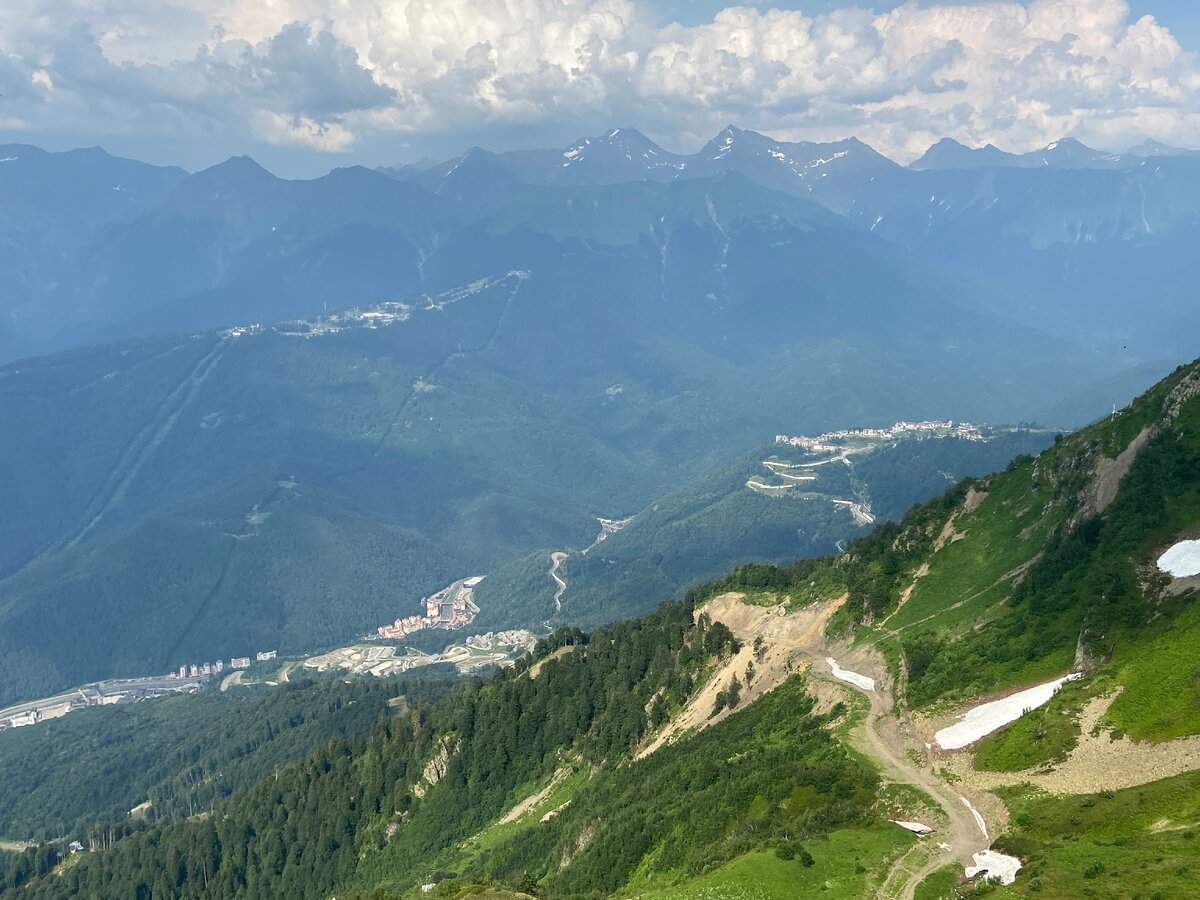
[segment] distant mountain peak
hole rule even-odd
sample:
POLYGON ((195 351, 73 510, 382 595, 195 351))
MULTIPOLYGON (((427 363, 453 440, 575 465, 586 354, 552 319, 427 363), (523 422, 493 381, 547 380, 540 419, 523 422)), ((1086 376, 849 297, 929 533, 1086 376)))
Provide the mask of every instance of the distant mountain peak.
POLYGON ((1164 156, 1182 156, 1195 152, 1188 149, 1170 145, 1152 138, 1148 138, 1140 144, 1132 147, 1127 151, 1128 155, 1142 158, 1164 156))
POLYGON ((1020 165, 1020 157, 1001 150, 991 143, 978 148, 974 148, 950 137, 944 137, 935 143, 917 160, 910 164, 909 168, 916 171, 956 169, 976 169, 1020 165))
POLYGON ((1041 152, 1049 152, 1072 153, 1077 152, 1096 153, 1100 152, 1092 148, 1087 146, 1077 139, 1072 137, 1064 137, 1048 144, 1043 148, 1041 152))
POLYGON ((242 180, 246 179, 265 180, 275 180, 275 176, 250 157, 245 155, 231 157, 220 163, 196 173, 195 177, 207 180, 242 180))
POLYGON ((775 147, 777 143, 774 139, 757 132, 744 130, 730 124, 722 130, 708 142, 700 152, 703 157, 713 160, 720 160, 732 153, 736 145, 740 151, 747 146, 750 152, 768 147, 775 147))
POLYGON ((622 178, 634 177, 634 170, 640 166, 658 168, 668 164, 663 161, 675 157, 634 127, 617 127, 597 137, 582 137, 561 152, 561 169, 571 169, 586 161, 588 165, 588 174, 584 180, 595 178, 599 170, 621 174, 622 178))

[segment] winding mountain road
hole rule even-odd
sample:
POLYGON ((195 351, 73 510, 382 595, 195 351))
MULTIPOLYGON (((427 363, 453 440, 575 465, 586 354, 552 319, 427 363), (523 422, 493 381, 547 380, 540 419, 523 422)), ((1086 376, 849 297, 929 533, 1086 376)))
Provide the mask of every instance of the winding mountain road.
POLYGON ((561 566, 569 554, 563 551, 555 551, 551 553, 551 559, 552 565, 549 571, 549 575, 556 583, 558 587, 554 596, 555 610, 556 617, 561 611, 561 598, 567 586, 566 581, 558 573, 561 566))

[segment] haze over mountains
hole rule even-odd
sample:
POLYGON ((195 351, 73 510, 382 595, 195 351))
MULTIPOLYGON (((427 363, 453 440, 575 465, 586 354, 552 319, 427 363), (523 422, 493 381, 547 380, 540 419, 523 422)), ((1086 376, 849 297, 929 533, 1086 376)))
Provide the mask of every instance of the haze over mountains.
MULTIPOLYGON (((564 148, 495 154, 476 149, 443 164, 395 170, 340 169, 314 181, 281 181, 244 156, 196 174, 117 159, 97 150, 51 154, 26 146, 0 147, 0 190, 9 201, 0 224, 0 266, 14 288, 2 296, 0 350, 19 358, 0 368, 0 414, 10 436, 0 451, 0 639, 4 651, 3 698, 117 673, 142 674, 249 645, 307 649, 344 640, 393 617, 424 594, 466 574, 517 571, 480 623, 535 623, 549 615, 548 576, 526 560, 589 545, 599 517, 635 516, 669 495, 680 509, 707 510, 710 480, 775 435, 930 418, 1077 425, 1120 403, 1188 353, 1200 312, 1191 299, 1195 255, 1185 251, 1200 220, 1200 159, 1184 155, 1103 159, 1065 141, 1044 153, 1047 164, 909 170, 855 141, 787 144, 730 127, 693 155, 672 154, 626 128, 564 148)), ((797 512, 768 560, 825 548, 859 528, 846 511, 825 521, 797 512)), ((575 622, 645 609, 686 578, 678 567, 669 578, 645 571, 638 591, 564 607, 575 622)), ((733 540, 710 547, 709 573, 747 549, 733 540)), ((949 478, 979 470, 983 456, 940 466, 949 478)), ((699 511, 690 520, 688 542, 705 533, 699 511)))
MULTIPOLYGON (((1195 274, 1188 247, 1200 215, 1200 156, 1150 141, 1122 155, 1095 151, 1069 138, 1023 155, 941 141, 910 167, 899 166, 853 138, 833 143, 788 143, 730 126, 693 154, 672 154, 633 129, 615 129, 564 148, 493 153, 475 147, 448 162, 380 170, 342 169, 310 182, 282 181, 243 157, 195 174, 110 157, 98 149, 52 154, 24 145, 0 146, 0 194, 6 201, 0 224, 0 269, 12 287, 0 301, 0 358, 129 336, 268 321, 452 286, 445 277, 488 244, 496 252, 497 219, 512 229, 528 212, 531 185, 572 204, 565 191, 632 183, 693 181, 735 172, 765 188, 814 201, 852 224, 967 282, 962 293, 976 303, 984 294, 1002 313, 1111 356, 1107 366, 1178 358, 1180 329, 1196 325, 1187 287, 1195 274)), ((699 247, 674 245, 646 219, 644 237, 677 262, 694 268, 699 247)))

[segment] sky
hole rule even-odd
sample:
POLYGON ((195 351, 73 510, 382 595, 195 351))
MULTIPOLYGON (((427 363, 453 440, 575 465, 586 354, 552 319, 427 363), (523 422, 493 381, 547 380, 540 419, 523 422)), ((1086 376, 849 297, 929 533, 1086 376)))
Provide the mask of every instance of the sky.
POLYGON ((1191 0, 856 0, 746 0, 742 6, 711 0, 3 0, 0 4, 0 143, 32 143, 52 149, 99 145, 117 154, 197 169, 245 152, 281 174, 304 178, 347 164, 394 164, 454 156, 473 144, 496 150, 567 144, 614 127, 635 126, 671 150, 693 151, 729 123, 786 140, 834 140, 853 135, 905 163, 942 137, 1025 152, 1067 135, 1104 149, 1120 150, 1148 138, 1200 148, 1200 5, 1191 0))

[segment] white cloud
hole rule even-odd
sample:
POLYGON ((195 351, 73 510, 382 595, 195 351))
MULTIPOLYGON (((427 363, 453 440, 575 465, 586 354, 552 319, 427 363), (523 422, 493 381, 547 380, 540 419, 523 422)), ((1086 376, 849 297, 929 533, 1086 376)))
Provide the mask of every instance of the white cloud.
POLYGON ((705 136, 730 120, 786 138, 827 139, 855 133, 887 152, 909 157, 942 135, 1025 150, 1066 134, 1116 144, 1144 133, 1184 143, 1200 138, 1200 77, 1195 60, 1151 16, 1134 20, 1124 0, 1045 0, 928 6, 912 1, 885 15, 852 8, 817 17, 755 5, 725 8, 706 25, 654 27, 631 0, 167 0, 6 0, 0 11, 0 114, 37 131, 90 128, 98 134, 164 132, 226 135, 333 151, 389 135, 419 143, 422 135, 469 133, 554 122, 633 123, 676 145, 705 136))

